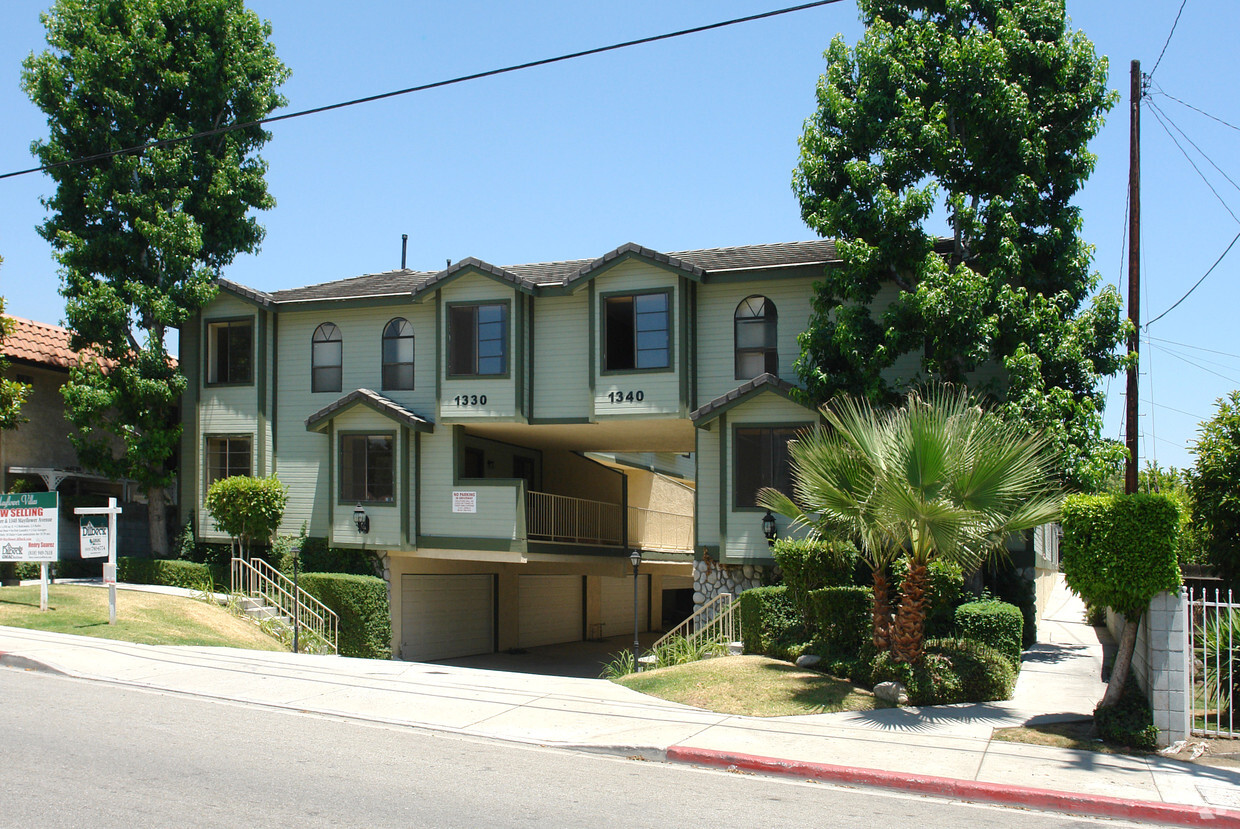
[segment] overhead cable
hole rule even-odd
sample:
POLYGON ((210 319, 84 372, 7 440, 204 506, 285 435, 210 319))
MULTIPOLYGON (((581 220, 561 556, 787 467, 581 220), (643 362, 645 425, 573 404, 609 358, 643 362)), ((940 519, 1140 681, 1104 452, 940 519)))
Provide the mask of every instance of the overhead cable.
POLYGON ((1173 24, 1160 53, 1152 69, 1147 77, 1151 78, 1157 70, 1160 63, 1174 34, 1182 13, 1186 4, 1187 0, 1183 0, 1175 18, 1173 24))
POLYGON ((429 90, 622 49, 774 17, 837 3, 842 0, 815 0, 813 2, 657 35, 632 40, 471 74, 271 117, 216 128, 190 134, 68 160, 47 165, 0 174, 0 180, 33 173, 43 172, 60 167, 103 160, 121 155, 137 154, 187 141, 321 113, 408 94, 429 90))

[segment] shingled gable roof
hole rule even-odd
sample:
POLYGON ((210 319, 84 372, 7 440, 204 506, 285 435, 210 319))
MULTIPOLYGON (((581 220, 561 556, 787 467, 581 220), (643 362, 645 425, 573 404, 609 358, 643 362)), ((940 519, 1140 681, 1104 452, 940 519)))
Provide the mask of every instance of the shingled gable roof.
POLYGON ((215 281, 219 288, 243 299, 265 308, 270 308, 274 306, 274 301, 271 294, 257 290, 225 278, 220 277, 215 281))
POLYGON ((339 414, 355 405, 365 405, 401 424, 408 426, 416 431, 425 432, 433 432, 434 424, 378 393, 368 389, 358 389, 343 396, 307 418, 306 427, 308 431, 321 431, 327 422, 339 414))
POLYGON ((697 281, 701 281, 706 272, 702 267, 683 260, 673 255, 663 253, 629 242, 592 261, 564 279, 564 286, 571 286, 584 280, 596 277, 610 268, 630 259, 639 258, 670 269, 680 271, 697 281))
POLYGON ((533 263, 499 267, 471 257, 438 272, 401 270, 367 274, 330 282, 266 293, 249 289, 225 279, 218 280, 221 287, 239 296, 245 296, 242 291, 250 291, 252 301, 269 300, 275 307, 327 300, 354 300, 405 296, 410 299, 442 285, 450 278, 472 268, 528 291, 550 288, 561 290, 572 282, 598 275, 624 258, 639 255, 707 281, 714 274, 832 265, 840 261, 831 240, 806 241, 704 249, 662 253, 632 243, 624 245, 599 258, 533 263))
POLYGON ((753 397, 766 392, 773 392, 812 411, 813 407, 807 406, 796 398, 797 387, 770 373, 764 373, 719 397, 690 413, 690 418, 696 427, 702 427, 712 422, 729 409, 753 397))

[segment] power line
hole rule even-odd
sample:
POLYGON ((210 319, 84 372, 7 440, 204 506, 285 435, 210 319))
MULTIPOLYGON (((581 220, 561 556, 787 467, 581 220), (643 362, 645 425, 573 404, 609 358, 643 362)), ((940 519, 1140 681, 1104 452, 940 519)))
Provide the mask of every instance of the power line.
POLYGON ((1168 127, 1161 114, 1160 110, 1151 104, 1151 111, 1170 138, 1206 185, 1236 222, 1240 224, 1240 219, 1229 206, 1182 146, 1168 127))
POLYGON ((1157 111, 1157 115, 1166 120, 1206 161, 1236 189, 1240 191, 1240 185, 1234 180, 1203 150, 1173 121, 1164 111, 1151 101, 1149 105, 1152 109, 1157 111))
POLYGON ((627 41, 457 77, 271 117, 216 128, 178 137, 150 142, 143 144, 32 168, 0 174, 0 180, 33 173, 44 172, 61 167, 103 160, 121 155, 136 154, 184 142, 358 105, 533 68, 708 31, 838 3, 842 0, 815 0, 803 4, 676 31, 627 41))
MULTIPOLYGON (((1202 357, 1193 357, 1205 364, 1215 366, 1225 370, 1236 370, 1237 367, 1233 364, 1212 360, 1202 357)), ((1165 346, 1158 347, 1166 351, 1179 353, 1183 356, 1190 356, 1169 348, 1165 346)), ((1149 343, 1152 348, 1154 343, 1149 343)), ((1148 337, 1146 342, 1149 342, 1148 337)))
POLYGON ((1197 282, 1178 300, 1171 306, 1152 320, 1146 323, 1146 330, 1154 323, 1161 319, 1177 307, 1194 292, 1199 285, 1208 277, 1221 262, 1240 239, 1240 233, 1237 233, 1223 252, 1197 282))
POLYGON ((1197 350, 1237 359, 1240 359, 1240 355, 1188 344, 1161 338, 1156 338, 1147 335, 1147 341, 1159 342, 1190 349, 1197 350))
POLYGON ((1183 0, 1166 40, 1152 70, 1147 77, 1150 78, 1155 74, 1162 59, 1173 36, 1187 1, 1183 0))
POLYGON ((1186 102, 1166 92, 1159 88, 1158 93, 1184 106, 1189 109, 1193 110, 1233 130, 1240 131, 1240 127, 1214 115, 1200 108, 1186 102))
POLYGON ((1240 386, 1240 380, 1229 377, 1199 364, 1174 352, 1159 346, 1152 346, 1194 367, 1232 383, 1240 386))

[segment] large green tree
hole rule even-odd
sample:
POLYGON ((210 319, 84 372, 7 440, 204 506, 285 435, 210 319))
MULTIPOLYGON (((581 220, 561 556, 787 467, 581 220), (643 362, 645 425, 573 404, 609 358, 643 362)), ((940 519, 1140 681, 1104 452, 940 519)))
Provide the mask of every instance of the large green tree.
MULTIPOLYGON (((8 362, 4 358, 4 339, 11 331, 11 321, 4 316, 4 299, 0 296, 0 430, 12 429, 24 421, 20 414, 22 406, 29 392, 29 386, 4 376, 8 369, 8 362)), ((0 257, 0 264, 4 261, 0 257)))
POLYGON ((893 403, 918 362, 921 378, 967 384, 998 402, 1003 413, 1042 431, 1062 459, 1060 473, 1072 485, 1093 489, 1123 454, 1122 447, 1098 437, 1104 402, 1097 383, 1123 365, 1116 348, 1124 333, 1118 294, 1109 288, 1097 293, 1089 246, 1080 239, 1081 217, 1071 200, 1095 165, 1086 147, 1115 98, 1106 88, 1106 64, 1082 33, 1068 31, 1063 0, 857 0, 867 32, 853 50, 837 36, 825 54, 828 66, 817 87, 817 110, 804 126, 794 184, 806 223, 819 234, 834 239, 843 265, 825 272, 797 368, 816 403, 844 391, 881 403, 893 403))
POLYGON ((21 82, 30 98, 48 117, 50 137, 33 143, 32 150, 49 171, 58 188, 45 202, 51 215, 40 228, 62 268, 62 292, 75 349, 88 349, 97 359, 81 360, 64 388, 67 416, 78 430, 73 440, 83 464, 110 476, 133 478, 147 491, 151 510, 151 544, 158 553, 167 549, 164 489, 171 483, 180 430, 175 410, 186 382, 167 349, 167 333, 185 323, 214 293, 213 281, 239 252, 255 252, 264 233, 251 211, 274 206, 265 184, 266 164, 256 153, 271 136, 258 126, 81 163, 75 159, 262 119, 286 101, 275 90, 289 75, 270 42, 270 25, 245 8, 242 0, 59 0, 43 17, 50 49, 26 58, 21 82))
POLYGON ((1213 418, 1202 423, 1198 439, 1191 450, 1196 457, 1195 467, 1188 474, 1188 488, 1193 504, 1193 529, 1204 546, 1206 559, 1224 579, 1234 586, 1240 587, 1240 391, 1233 391, 1225 398, 1219 399, 1217 411, 1213 418))

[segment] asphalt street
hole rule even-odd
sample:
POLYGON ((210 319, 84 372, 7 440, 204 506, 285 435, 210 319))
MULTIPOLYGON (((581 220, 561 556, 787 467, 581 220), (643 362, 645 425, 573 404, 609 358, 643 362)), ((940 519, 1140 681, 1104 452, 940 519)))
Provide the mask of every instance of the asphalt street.
MULTIPOLYGON (((0 668, 4 726, 0 732, 0 826, 102 827, 270 825, 399 827, 564 826, 688 827, 875 826, 958 827, 999 823, 1013 829, 1090 826, 1101 821, 872 790, 857 789, 509 743, 115 686, 14 668, 0 668)), ((1109 826, 1134 825, 1108 819, 1109 826)))

